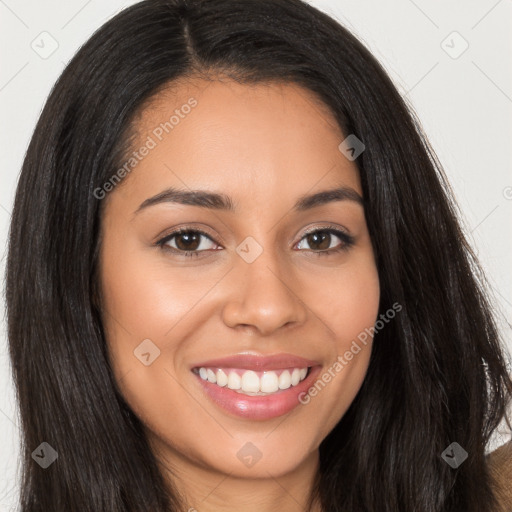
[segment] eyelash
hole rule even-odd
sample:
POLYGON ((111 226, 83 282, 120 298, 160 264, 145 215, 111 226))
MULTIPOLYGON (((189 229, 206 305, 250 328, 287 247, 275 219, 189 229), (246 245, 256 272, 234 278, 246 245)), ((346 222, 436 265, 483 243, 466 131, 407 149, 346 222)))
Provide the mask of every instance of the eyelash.
MULTIPOLYGON (((347 250, 354 245, 354 237, 332 226, 328 226, 320 228, 315 228, 305 233, 299 241, 299 243, 307 236, 314 233, 321 232, 335 235, 341 240, 341 244, 335 248, 317 251, 311 250, 316 256, 327 256, 335 253, 339 253, 347 250)), ((162 250, 166 250, 175 253, 179 253, 180 255, 188 258, 193 257, 199 257, 201 253, 207 251, 185 251, 165 246, 165 244, 175 237, 185 233, 189 234, 194 233, 204 236, 214 243, 216 243, 210 236, 208 233, 197 228, 182 227, 157 241, 155 245, 159 246, 162 250)))

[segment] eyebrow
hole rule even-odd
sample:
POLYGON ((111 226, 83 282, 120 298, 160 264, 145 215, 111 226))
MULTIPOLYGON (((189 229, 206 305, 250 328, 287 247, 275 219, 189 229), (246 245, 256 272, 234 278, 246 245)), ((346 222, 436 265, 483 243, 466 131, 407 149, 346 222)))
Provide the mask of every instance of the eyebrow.
MULTIPOLYGON (((174 203, 230 212, 236 212, 236 207, 231 197, 222 193, 212 192, 205 190, 185 190, 171 187, 158 194, 145 200, 138 208, 135 212, 135 214, 151 206, 162 203, 174 203)), ((363 199, 360 194, 350 187, 341 187, 322 191, 309 195, 304 195, 298 198, 292 210, 299 212, 311 209, 331 202, 340 201, 353 201, 363 206, 363 199)))

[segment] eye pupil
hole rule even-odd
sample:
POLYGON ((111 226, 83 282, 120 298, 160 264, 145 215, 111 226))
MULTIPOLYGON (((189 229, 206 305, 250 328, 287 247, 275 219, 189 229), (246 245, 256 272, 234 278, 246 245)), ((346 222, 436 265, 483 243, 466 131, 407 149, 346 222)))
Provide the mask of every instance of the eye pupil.
POLYGON ((308 235, 308 243, 311 247, 318 243, 320 239, 320 245, 314 248, 321 250, 328 249, 330 245, 330 233, 323 231, 317 231, 308 235))
POLYGON ((191 232, 183 232, 176 235, 176 245, 178 249, 185 250, 196 250, 200 243, 200 234, 191 232), (184 244, 180 243, 181 240, 185 240, 184 244))

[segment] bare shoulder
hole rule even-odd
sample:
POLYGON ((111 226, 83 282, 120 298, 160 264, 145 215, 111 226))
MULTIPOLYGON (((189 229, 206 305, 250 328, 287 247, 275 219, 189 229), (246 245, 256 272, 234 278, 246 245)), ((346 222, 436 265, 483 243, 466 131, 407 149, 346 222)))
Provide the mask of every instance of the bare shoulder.
POLYGON ((512 512, 512 440, 489 454, 487 457, 494 492, 502 508, 500 512, 512 512))

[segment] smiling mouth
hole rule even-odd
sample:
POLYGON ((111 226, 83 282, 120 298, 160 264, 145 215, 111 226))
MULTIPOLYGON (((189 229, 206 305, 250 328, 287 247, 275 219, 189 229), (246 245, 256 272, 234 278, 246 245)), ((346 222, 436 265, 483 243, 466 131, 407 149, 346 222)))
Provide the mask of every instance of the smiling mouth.
POLYGON ((222 388, 227 388, 243 395, 252 396, 265 396, 274 395, 297 385, 305 379, 310 373, 311 367, 291 368, 263 371, 255 371, 246 369, 230 368, 200 367, 192 368, 193 373, 197 374, 201 379, 222 388))

